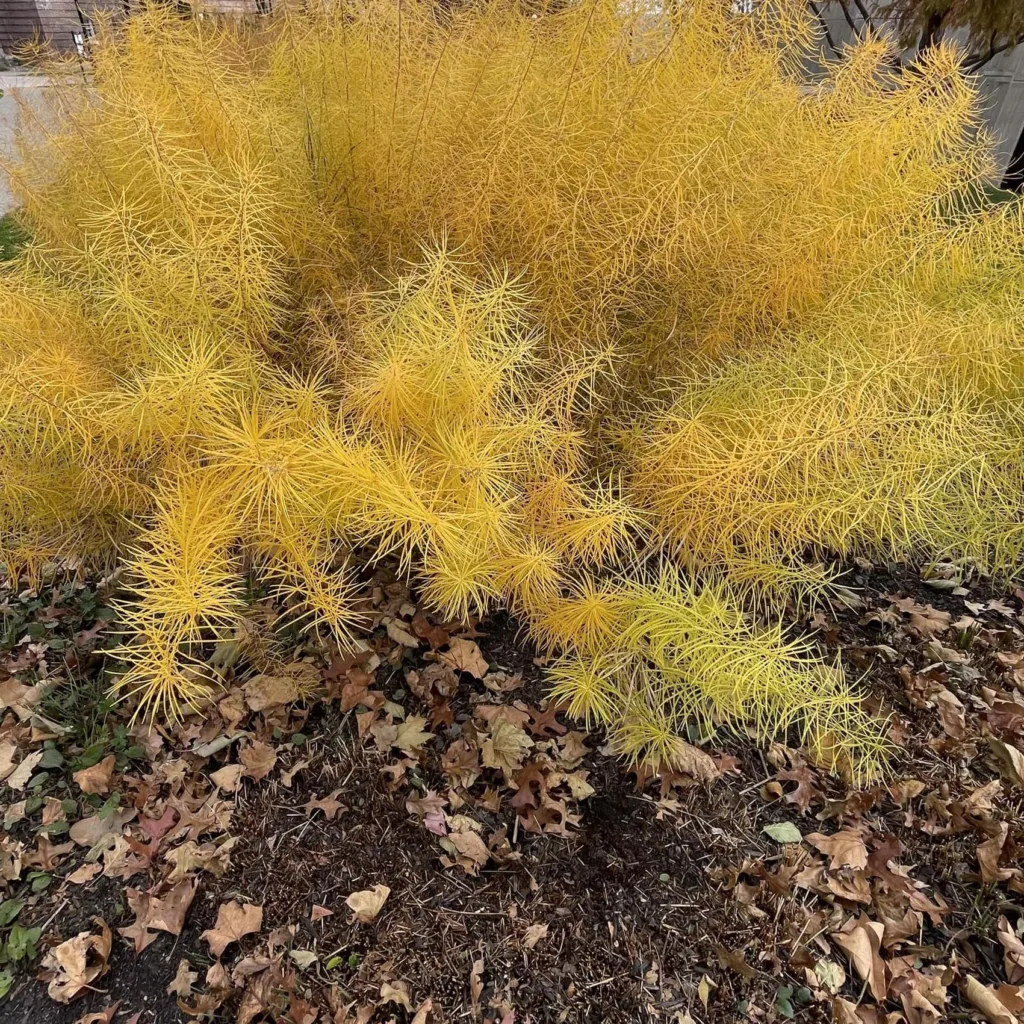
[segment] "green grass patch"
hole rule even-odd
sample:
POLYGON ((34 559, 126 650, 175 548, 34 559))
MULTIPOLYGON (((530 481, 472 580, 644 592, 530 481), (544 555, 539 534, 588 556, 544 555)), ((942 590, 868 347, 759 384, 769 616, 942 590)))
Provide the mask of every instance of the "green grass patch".
POLYGON ((14 258, 27 242, 29 236, 13 214, 9 213, 0 217, 0 261, 6 261, 14 258))

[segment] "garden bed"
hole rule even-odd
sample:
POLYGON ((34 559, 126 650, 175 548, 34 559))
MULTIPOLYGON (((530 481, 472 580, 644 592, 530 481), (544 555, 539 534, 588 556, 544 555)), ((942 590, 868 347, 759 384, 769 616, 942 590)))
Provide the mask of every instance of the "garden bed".
POLYGON ((426 619, 400 584, 378 582, 366 592, 378 624, 362 659, 319 660, 309 649, 261 674, 228 672, 218 708, 159 733, 130 723, 114 708, 84 715, 101 690, 105 590, 70 586, 53 594, 9 596, 2 734, 15 766, 3 791, 5 898, 25 902, 0 935, 41 926, 34 953, 9 967, 13 980, 0 1017, 27 1024, 88 1021, 172 1022, 196 1015, 239 1021, 587 1021, 882 1020, 883 1010, 914 1023, 1018 1010, 1024 955, 1014 932, 1021 910, 1014 844, 1021 831, 1018 741, 1024 720, 1015 674, 1024 641, 1020 598, 956 580, 923 582, 915 572, 894 568, 852 572, 856 606, 792 623, 842 655, 891 721, 897 747, 889 780, 855 793, 821 774, 797 750, 723 735, 704 754, 694 747, 692 770, 655 777, 629 772, 594 735, 544 706, 543 663, 504 616, 459 633, 426 619), (390 890, 375 916, 372 898, 360 922, 346 900, 379 886, 390 890), (65 943, 82 932, 97 937, 80 968, 65 943), (36 705, 35 689, 44 666, 51 691, 36 705))

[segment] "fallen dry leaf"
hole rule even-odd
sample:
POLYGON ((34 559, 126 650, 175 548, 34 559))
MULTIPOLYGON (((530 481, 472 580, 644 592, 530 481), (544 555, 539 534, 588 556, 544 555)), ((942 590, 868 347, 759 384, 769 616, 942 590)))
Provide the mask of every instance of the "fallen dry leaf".
POLYGON ((182 957, 179 962, 175 976, 167 987, 166 992, 184 999, 191 997, 194 984, 198 979, 198 973, 192 971, 190 962, 182 957))
POLYGON ((1024 789, 1024 754, 1014 746, 990 736, 989 745, 999 762, 1001 774, 1014 786, 1024 789))
POLYGON ((433 1008, 433 1000, 429 997, 418 1006, 412 1019, 411 1024, 428 1024, 429 1017, 433 1008))
POLYGON ((400 623, 393 619, 389 619, 386 624, 386 627, 389 638, 400 645, 414 649, 420 646, 419 640, 402 627, 400 623))
POLYGON ((672 744, 668 759, 671 766, 676 772, 684 772, 690 775, 699 782, 710 783, 719 777, 719 770, 713 758, 701 749, 677 737, 672 744))
POLYGON ((433 734, 423 728, 427 723, 427 718, 416 715, 411 715, 397 727, 397 731, 392 745, 398 748, 409 757, 415 757, 425 744, 433 738, 433 734))
POLYGON ((478 1014, 481 999, 484 987, 483 978, 485 963, 484 958, 473 960, 468 982, 472 1007, 478 1014))
POLYGON ((410 998, 408 984, 400 980, 392 983, 386 981, 382 983, 380 991, 380 997, 382 1003, 392 1002, 411 1012, 412 1006, 410 998))
POLYGON ((0 744, 0 780, 5 779, 14 770, 15 762, 15 756, 18 749, 17 744, 8 740, 0 744))
POLYGON ((290 703, 300 696, 317 690, 322 682, 320 673, 316 666, 306 662, 294 662, 277 666, 274 672, 257 675, 246 682, 243 688, 246 703, 252 711, 262 711, 290 703))
POLYGON ((999 824, 997 833, 976 848, 976 855, 979 863, 982 881, 986 883, 997 883, 1013 877, 1016 872, 1014 868, 1002 868, 998 866, 1009 832, 1009 826, 1006 821, 999 824))
POLYGON ((464 671, 482 680, 489 670, 489 666, 478 645, 472 641, 456 637, 449 640, 449 650, 440 654, 441 661, 456 671, 464 671))
POLYGON ((380 912, 391 891, 388 886, 379 884, 370 889, 353 892, 345 901, 354 914, 353 920, 365 924, 369 924, 373 922, 380 912))
POLYGON ((277 760, 277 755, 273 747, 261 741, 253 741, 240 750, 239 757, 245 769, 246 776, 256 781, 263 779, 273 770, 277 760))
POLYGON ((522 728, 504 720, 495 720, 490 735, 481 745, 482 763, 487 767, 500 768, 508 780, 521 767, 527 755, 533 747, 533 741, 522 728))
POLYGON ((18 791, 23 790, 32 777, 38 764, 43 756, 43 751, 39 750, 27 755, 7 778, 5 783, 12 789, 18 791))
POLYGON ((938 610, 930 605, 922 605, 910 598, 899 598, 888 595, 882 595, 888 599, 900 610, 909 616, 909 624, 924 637, 930 637, 949 628, 951 617, 950 613, 938 610))
POLYGON ((997 925, 997 937, 1000 943, 1004 948, 1004 967, 1008 982, 1012 985, 1020 985, 1024 980, 1024 944, 1013 929, 1005 916, 1000 916, 997 925))
POLYGON ((105 818, 95 815, 82 819, 71 826, 68 833, 70 838, 79 845, 86 847, 91 847, 106 837, 112 835, 120 835, 124 826, 133 820, 136 816, 136 810, 128 808, 120 808, 105 818))
POLYGON ((238 788, 245 766, 241 764, 230 764, 210 773, 210 779, 218 789, 224 792, 234 793, 238 788))
POLYGON ((982 983, 972 975, 966 975, 963 986, 964 996, 985 1018, 991 1024, 1018 1024, 1018 1018, 1007 1009, 994 990, 982 983))
POLYGON ((842 867, 857 869, 867 868, 868 859, 867 848, 860 834, 851 830, 843 830, 829 836, 818 833, 812 833, 805 836, 805 840, 825 855, 830 857, 829 867, 833 870, 842 867))
POLYGON ((524 947, 527 949, 533 949, 542 940, 548 936, 549 926, 545 923, 536 923, 528 926, 525 932, 524 939, 524 947))
POLYGON ((262 906, 247 904, 243 905, 235 901, 228 901, 220 905, 214 927, 203 932, 201 938, 207 941, 214 956, 219 958, 227 947, 245 936, 259 931, 262 926, 263 910, 262 906))
POLYGON ((99 936, 86 930, 48 951, 42 962, 42 967, 48 978, 47 991, 51 999, 64 1004, 69 1003, 85 990, 109 968, 107 963, 111 947, 111 932, 103 918, 95 917, 91 920, 101 929, 99 936))
POLYGON ((332 792, 329 796, 322 798, 312 798, 301 806, 308 816, 317 810, 321 811, 326 819, 333 820, 338 813, 347 811, 348 807, 336 799, 341 790, 339 789, 332 792))
POLYGON ((200 845, 190 840, 166 853, 163 858, 174 866, 165 880, 170 885, 186 877, 193 871, 197 869, 205 871, 219 878, 225 874, 230 866, 230 853, 237 842, 237 837, 231 837, 222 842, 208 842, 200 845))
POLYGON ((858 976, 868 984, 868 988, 875 1000, 880 1003, 885 1000, 888 984, 885 965, 880 955, 880 949, 884 928, 882 924, 871 921, 862 914, 860 918, 845 930, 831 934, 831 938, 847 955, 858 976))
MULTIPOLYGON (((113 1019, 121 1003, 120 999, 104 1008, 104 1010, 88 1013, 73 1023, 75 1024, 112 1024, 113 1019)), ((140 1011, 127 1020, 124 1024, 137 1024, 141 1011, 140 1011)))
POLYGON ((114 754, 109 754, 96 764, 74 773, 72 778, 85 794, 106 795, 109 791, 116 758, 114 754))
POLYGON ((184 879, 171 888, 163 897, 158 897, 149 892, 129 888, 126 893, 129 906, 136 914, 136 919, 131 925, 117 929, 120 934, 134 942, 136 954, 142 952, 155 938, 154 931, 164 931, 176 936, 180 935, 188 911, 194 898, 198 883, 190 879, 184 879))
POLYGON ((66 881, 71 884, 80 885, 86 884, 95 878, 103 869, 101 864, 97 862, 85 863, 67 876, 66 881))
POLYGON ((290 788, 296 775, 301 772, 310 765, 310 761, 305 759, 301 759, 288 769, 281 772, 281 782, 284 787, 290 788))

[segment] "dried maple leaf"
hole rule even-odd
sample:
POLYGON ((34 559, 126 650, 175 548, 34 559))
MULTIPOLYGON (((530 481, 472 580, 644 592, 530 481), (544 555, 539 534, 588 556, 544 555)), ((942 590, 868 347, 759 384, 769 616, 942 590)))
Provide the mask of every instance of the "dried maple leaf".
POLYGON ((323 798, 313 798, 301 807, 309 815, 318 810, 322 812, 327 820, 333 820, 339 813, 348 811, 348 807, 336 799, 342 790, 338 789, 323 798))
POLYGON ((176 973, 170 984, 166 988, 167 993, 186 1000, 192 995, 193 987, 198 979, 198 973, 192 971, 190 962, 182 957, 179 961, 176 973))
POLYGON ((433 734, 423 728, 427 723, 426 717, 411 715, 398 726, 392 745, 410 757, 414 757, 421 751, 423 746, 433 738, 433 734))
POLYGON ((441 812, 450 802, 432 790, 428 790, 423 797, 413 796, 407 797, 406 806, 407 811, 422 820, 429 814, 441 812))
POLYGON ((464 738, 460 737, 452 742, 441 757, 441 770, 448 776, 451 785, 460 785, 467 789, 474 784, 480 774, 480 753, 479 748, 470 745, 464 738))
MULTIPOLYGON (((555 757, 560 768, 574 769, 590 752, 590 748, 585 744, 586 734, 576 731, 571 731, 558 739, 559 754, 555 757)), ((639 766, 637 770, 637 779, 638 791, 642 791, 647 780, 655 775, 652 770, 647 766, 639 766), (642 775, 646 777, 642 780, 642 775)))
POLYGON ((518 673, 511 675, 503 671, 490 671, 481 679, 484 687, 494 693, 506 693, 514 691, 522 686, 522 675, 518 673))
POLYGON ((473 711, 474 717, 482 721, 488 727, 492 726, 496 721, 507 721, 525 730, 529 722, 530 716, 526 705, 517 699, 511 704, 504 703, 498 704, 481 702, 475 704, 473 711))
POLYGON ((280 981, 275 972, 268 971, 251 978, 246 984, 235 1019, 235 1024, 250 1024, 254 1021, 268 1017, 274 1020, 279 1020, 287 998, 281 988, 280 981))
POLYGON ((203 932, 201 938, 208 942, 212 954, 219 959, 227 947, 245 936, 259 931, 262 926, 263 912, 262 905, 242 904, 232 900, 221 904, 218 910, 218 915, 214 927, 203 932))
POLYGON ((174 825, 179 816, 177 810, 172 807, 166 807, 159 818, 154 818, 143 816, 138 819, 138 827, 154 842, 161 840, 174 825))
POLYGON ((1000 797, 1002 789, 1001 782, 997 779, 971 791, 962 802, 963 812, 982 819, 989 818, 994 808, 994 801, 1000 797))
POLYGON ((428 642, 432 649, 437 649, 448 644, 450 635, 447 630, 433 623, 420 612, 411 620, 411 625, 416 635, 428 642))
POLYGON ((475 642, 459 637, 453 637, 449 643, 449 650, 439 655, 441 662, 458 671, 466 672, 478 679, 482 679, 489 672, 489 666, 479 647, 475 642))
POLYGON ((208 842, 201 845, 189 840, 166 853, 164 859, 174 866, 165 880, 168 884, 175 884, 195 870, 203 870, 218 878, 222 877, 230 867, 230 852, 237 841, 237 837, 231 837, 222 842, 208 842))
POLYGON ((247 681, 243 687, 247 704, 252 711, 262 711, 288 704, 300 697, 308 695, 320 688, 322 680, 319 670, 313 665, 306 662, 295 662, 278 667, 273 674, 260 674, 247 681))
POLYGON ((533 746, 533 742, 522 729, 510 722, 496 719, 492 727, 490 736, 482 744, 482 760, 485 767, 500 768, 507 779, 511 779, 515 771, 520 767, 533 746))
POLYGON ((884 926, 882 948, 889 950, 911 939, 915 939, 920 935, 923 924, 923 917, 921 913, 911 908, 906 907, 904 901, 898 897, 879 895, 874 898, 874 905, 878 915, 884 926))
POLYGON ((346 898, 346 904, 353 912, 353 922, 358 922, 364 924, 371 924, 379 914, 391 891, 387 885, 378 884, 371 889, 354 892, 346 898))
POLYGON ((448 700, 445 698, 438 697, 431 702, 428 717, 430 728, 436 730, 443 726, 451 726, 454 722, 454 712, 448 700))
POLYGON ((717 956, 722 967, 733 971, 748 980, 757 976, 757 971, 750 965, 746 961, 742 951, 732 951, 719 944, 715 946, 717 956))
POLYGON ((136 915, 136 920, 131 925, 117 929, 122 936, 134 940, 136 955, 144 950, 156 937, 153 931, 164 931, 176 936, 180 935, 189 908, 195 895, 197 884, 193 880, 184 879, 173 886, 162 898, 130 887, 126 893, 129 906, 136 915))
POLYGON ((115 754, 109 754, 96 764, 74 773, 72 778, 85 794, 106 795, 109 791, 116 760, 115 754))
POLYGON ((341 711, 348 711, 360 706, 365 707, 372 711, 380 708, 385 703, 386 699, 382 691, 368 689, 367 683, 350 681, 342 687, 341 704, 341 711))
POLYGON ((47 992, 50 998, 66 1005, 91 986, 93 982, 107 971, 111 945, 111 932, 103 918, 95 917, 91 921, 101 929, 99 936, 85 930, 48 951, 42 962, 42 968, 48 978, 47 992))

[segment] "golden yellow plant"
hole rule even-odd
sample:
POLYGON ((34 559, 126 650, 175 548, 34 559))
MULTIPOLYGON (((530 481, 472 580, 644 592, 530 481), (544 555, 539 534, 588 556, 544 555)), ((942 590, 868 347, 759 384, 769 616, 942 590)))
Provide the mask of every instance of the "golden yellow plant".
POLYGON ((1013 572, 1020 557, 1024 460, 1021 398, 1024 276, 1020 206, 988 207, 981 189, 990 160, 974 90, 951 49, 935 47, 913 74, 893 77, 884 43, 864 43, 811 83, 802 70, 816 36, 799 0, 768 0, 748 16, 717 0, 697 0, 658 11, 608 0, 582 0, 547 14, 501 0, 443 12, 423 1, 306 4, 251 25, 182 17, 157 4, 100 34, 87 86, 55 64, 51 112, 25 109, 17 157, 6 161, 33 242, 0 276, 0 554, 12 575, 64 554, 122 559, 136 593, 123 607, 129 669, 118 685, 152 712, 179 714, 209 690, 208 651, 246 633, 245 575, 256 573, 304 627, 343 639, 358 627, 348 567, 352 554, 395 555, 439 615, 457 620, 509 606, 541 645, 564 656, 552 679, 574 712, 607 725, 628 757, 674 759, 683 733, 744 724, 807 743, 824 762, 860 776, 878 769, 886 743, 841 673, 770 621, 786 599, 824 597, 834 574, 820 563, 841 555, 971 558, 993 572, 1013 572))

